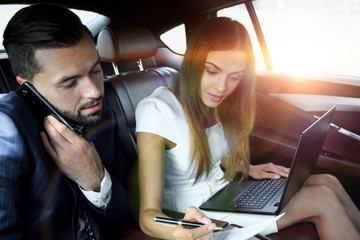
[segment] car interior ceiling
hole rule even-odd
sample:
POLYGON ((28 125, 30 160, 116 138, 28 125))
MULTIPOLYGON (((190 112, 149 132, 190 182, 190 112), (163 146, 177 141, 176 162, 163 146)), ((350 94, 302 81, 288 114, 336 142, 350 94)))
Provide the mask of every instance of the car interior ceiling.
MULTIPOLYGON (((115 2, 106 0, 101 3, 103 7, 99 6, 99 2, 89 2, 84 6, 70 1, 56 1, 66 6, 96 11, 108 17, 101 20, 108 27, 100 28, 95 25, 96 39, 104 73, 105 95, 105 103, 113 107, 120 123, 125 123, 128 131, 121 134, 126 145, 131 147, 125 149, 129 165, 135 168, 137 156, 135 129, 135 109, 140 100, 149 95, 159 86, 170 86, 182 62, 182 55, 176 54, 166 47, 159 39, 160 33, 174 25, 182 22, 189 23, 186 30, 187 34, 191 34, 192 26, 216 15, 213 10, 247 1, 236 0, 224 2, 220 0, 212 1, 205 0, 159 1, 119 1, 115 2), (113 49, 120 49, 117 44, 126 49, 129 44, 136 45, 133 52, 117 52, 113 49), (128 35, 136 36, 139 41, 129 41, 128 35), (111 41, 105 36, 110 33, 116 37, 111 41), (152 11, 154 15, 140 13, 143 11, 152 11), (176 14, 169 9, 177 9, 176 14), (116 54, 108 55, 109 51, 116 54), (116 8, 120 11, 110 11, 116 8), (140 2, 144 6, 139 8, 140 2), (138 68, 141 61, 142 68, 138 68), (163 19, 169 19, 168 23, 163 19)), ((321 116, 322 112, 307 112, 292 105, 272 95, 271 84, 282 84, 286 85, 287 77, 275 75, 270 76, 259 74, 257 77, 259 82, 258 91, 258 116, 255 128, 251 136, 252 150, 252 161, 259 163, 270 161, 288 166, 295 152, 298 138, 303 130, 317 119, 313 115, 321 116)), ((329 172, 339 177, 359 208, 360 206, 360 194, 357 190, 360 186, 359 182, 360 170, 360 142, 341 134, 336 127, 332 127, 329 132, 324 145, 322 154, 319 159, 317 172, 329 172)), ((6 54, 1 53, 0 58, 0 93, 6 93, 17 88, 17 83, 6 54)), ((335 113, 334 124, 341 122, 341 126, 353 132, 360 134, 360 127, 356 120, 360 118, 360 113, 349 113, 343 111, 335 113)), ((305 225, 295 230, 301 232, 307 232, 313 235, 309 239, 317 239, 316 233, 310 233, 314 228, 305 225)), ((322 87, 323 83, 319 82, 306 91, 322 87)), ((334 89, 340 88, 341 84, 334 84, 334 89)), ((135 173, 133 177, 134 184, 136 184, 137 178, 135 173)), ((350 86, 343 90, 348 94, 350 86)), ((135 196, 139 193, 135 190, 131 193, 135 196)), ((355 97, 359 97, 359 93, 354 92, 355 97)), ((358 87, 350 91, 359 91, 358 87)), ((2 1, 11 3, 14 1, 2 1)))

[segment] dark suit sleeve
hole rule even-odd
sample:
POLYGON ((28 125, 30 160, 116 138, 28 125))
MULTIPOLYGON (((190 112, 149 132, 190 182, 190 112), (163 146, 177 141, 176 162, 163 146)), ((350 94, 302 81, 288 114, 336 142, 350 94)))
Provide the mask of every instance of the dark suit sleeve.
POLYGON ((23 215, 25 194, 26 190, 25 191, 26 186, 23 180, 28 173, 29 169, 28 163, 26 146, 24 145, 24 141, 11 118, 0 110, 0 239, 21 239, 23 234, 22 232, 23 226, 22 222, 24 221, 23 215))

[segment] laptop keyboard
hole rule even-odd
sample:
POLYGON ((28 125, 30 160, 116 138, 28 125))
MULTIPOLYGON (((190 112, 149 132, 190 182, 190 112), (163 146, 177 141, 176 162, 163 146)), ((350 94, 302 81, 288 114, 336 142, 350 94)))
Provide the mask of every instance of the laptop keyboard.
POLYGON ((246 208, 259 209, 263 208, 276 193, 283 185, 286 181, 287 178, 281 178, 276 180, 272 179, 267 179, 260 181, 259 180, 259 184, 255 184, 246 191, 243 193, 232 203, 235 208, 239 207, 246 208))

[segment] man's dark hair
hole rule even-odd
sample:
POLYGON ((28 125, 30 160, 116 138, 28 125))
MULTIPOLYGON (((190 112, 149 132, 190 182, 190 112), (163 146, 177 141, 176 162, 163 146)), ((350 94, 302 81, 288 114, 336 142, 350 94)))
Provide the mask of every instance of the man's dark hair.
POLYGON ((68 47, 74 46, 83 38, 84 34, 88 34, 93 39, 92 35, 85 25, 83 25, 79 17, 67 8, 60 6, 48 4, 39 4, 23 8, 16 13, 9 22, 4 32, 4 37, 3 44, 6 50, 15 75, 20 76, 32 82, 33 77, 41 70, 41 67, 34 57, 35 50, 40 49, 48 49, 68 47))

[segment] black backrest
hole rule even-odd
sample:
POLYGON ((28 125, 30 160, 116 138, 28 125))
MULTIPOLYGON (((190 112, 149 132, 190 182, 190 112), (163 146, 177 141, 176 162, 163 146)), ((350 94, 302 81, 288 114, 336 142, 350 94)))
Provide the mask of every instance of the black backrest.
POLYGON ((144 98, 148 96, 159 86, 170 86, 177 73, 175 69, 168 67, 157 67, 153 57, 157 51, 157 43, 154 36, 147 28, 141 27, 132 27, 114 26, 103 28, 100 32, 98 37, 97 46, 101 61, 113 64, 119 71, 118 75, 110 76, 105 79, 105 102, 114 108, 120 122, 126 124, 128 131, 121 134, 126 135, 129 155, 130 167, 137 158, 137 151, 135 131, 136 124, 135 119, 135 110, 138 103, 144 98), (138 68, 139 62, 146 62, 144 69, 138 68))
POLYGON ((124 75, 115 76, 110 78, 105 81, 105 87, 107 91, 106 99, 112 102, 108 104, 115 108, 120 108, 115 111, 120 111, 124 114, 126 124, 133 138, 135 138, 135 129, 136 125, 135 120, 135 110, 139 102, 144 98, 150 95, 154 90, 160 86, 170 86, 173 79, 177 73, 177 71, 168 67, 162 67, 158 68, 154 68, 148 69, 142 72, 137 71, 128 73, 124 75), (114 98, 111 101, 110 98, 114 98))
POLYGON ((134 208, 135 217, 138 217, 139 205, 139 193, 137 163, 138 154, 137 149, 135 131, 136 124, 135 119, 135 111, 138 104, 142 99, 150 95, 158 86, 170 86, 177 73, 175 69, 168 67, 157 67, 154 58, 153 58, 157 51, 157 45, 154 37, 148 29, 135 27, 130 28, 128 27, 105 27, 99 34, 97 44, 99 55, 103 62, 107 64, 111 63, 114 67, 114 71, 115 75, 105 77, 105 103, 114 109, 120 126, 127 126, 125 127, 120 127, 120 133, 124 155, 131 171, 130 188, 130 193, 134 208), (146 62, 146 66, 140 64, 146 62), (141 68, 137 68, 139 64, 141 68))

